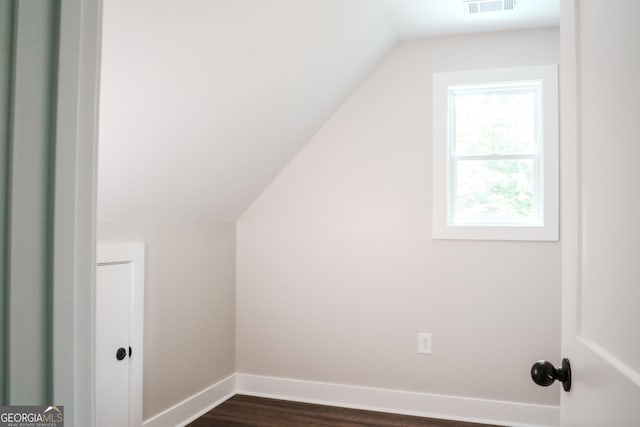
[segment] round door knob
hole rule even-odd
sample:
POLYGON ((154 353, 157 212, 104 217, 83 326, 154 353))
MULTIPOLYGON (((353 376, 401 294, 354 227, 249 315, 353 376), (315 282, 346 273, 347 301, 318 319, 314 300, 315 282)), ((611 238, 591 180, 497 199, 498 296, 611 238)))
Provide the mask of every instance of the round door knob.
POLYGON ((534 363, 531 369, 531 377, 535 383, 541 386, 549 386, 557 380, 563 384, 563 389, 568 392, 571 387, 571 370, 569 360, 565 358, 562 360, 562 364, 560 368, 556 369, 553 364, 545 360, 541 360, 534 363))
POLYGON ((124 359, 126 357, 127 353, 125 349, 121 347, 122 348, 118 348, 116 355, 117 360, 120 361, 124 359))

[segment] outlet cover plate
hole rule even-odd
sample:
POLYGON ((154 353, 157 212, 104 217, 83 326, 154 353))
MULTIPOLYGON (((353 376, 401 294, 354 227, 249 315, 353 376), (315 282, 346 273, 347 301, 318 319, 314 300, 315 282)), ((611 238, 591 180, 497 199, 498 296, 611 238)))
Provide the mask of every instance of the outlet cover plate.
POLYGON ((432 354, 432 333, 418 333, 418 354, 432 354))

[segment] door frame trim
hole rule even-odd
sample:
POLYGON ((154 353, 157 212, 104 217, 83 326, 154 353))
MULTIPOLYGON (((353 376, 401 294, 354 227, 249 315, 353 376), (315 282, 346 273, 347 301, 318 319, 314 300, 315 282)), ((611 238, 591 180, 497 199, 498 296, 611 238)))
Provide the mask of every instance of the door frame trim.
MULTIPOLYGON (((560 7, 560 130, 560 180, 561 184, 560 217, 561 231, 560 240, 562 244, 561 281, 561 355, 573 360, 573 349, 570 344, 575 338, 578 331, 578 304, 581 260, 580 251, 582 244, 580 239, 581 223, 581 180, 580 171, 581 154, 579 142, 579 123, 580 117, 578 93, 579 82, 578 55, 577 0, 562 0, 560 7)), ((567 423, 567 399, 571 397, 566 393, 561 393, 560 402, 560 426, 567 423)))
MULTIPOLYGON (((562 272, 561 283, 563 304, 561 319, 562 340, 563 346, 576 335, 579 330, 577 300, 581 260, 579 255, 582 244, 580 240, 581 220, 581 211, 580 162, 579 131, 578 78, 578 34, 576 25, 577 5, 575 0, 562 0, 561 7, 560 38, 561 58, 560 76, 561 158, 561 231, 562 253, 562 272)), ((562 354, 568 357, 570 349, 562 348, 562 354)))
POLYGON ((55 137, 56 141, 54 190, 52 291, 53 351, 53 403, 65 405, 65 420, 69 427, 90 426, 95 424, 95 397, 94 334, 96 189, 99 80, 100 72, 102 21, 102 0, 60 0, 58 54, 57 83, 57 102, 55 106, 55 137))
MULTIPOLYGON (((145 255, 145 243, 126 243, 124 244, 99 244, 97 247, 96 266, 112 264, 119 264, 126 263, 132 265, 132 277, 133 287, 131 297, 131 333, 130 337, 133 354, 130 360, 131 375, 130 380, 130 402, 129 422, 131 426, 141 426, 143 421, 143 368, 144 350, 143 346, 144 306, 145 255)), ((99 338, 94 324, 94 330, 97 342, 99 338)))

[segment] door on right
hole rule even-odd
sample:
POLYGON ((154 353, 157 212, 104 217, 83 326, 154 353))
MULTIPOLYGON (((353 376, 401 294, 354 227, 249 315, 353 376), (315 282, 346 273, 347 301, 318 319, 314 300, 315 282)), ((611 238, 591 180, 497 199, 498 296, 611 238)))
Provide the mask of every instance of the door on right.
POLYGON ((572 387, 570 393, 561 392, 561 426, 595 426, 640 426, 640 23, 640 1, 563 0, 561 4, 561 146, 563 278, 562 301, 562 356, 571 359, 572 387))

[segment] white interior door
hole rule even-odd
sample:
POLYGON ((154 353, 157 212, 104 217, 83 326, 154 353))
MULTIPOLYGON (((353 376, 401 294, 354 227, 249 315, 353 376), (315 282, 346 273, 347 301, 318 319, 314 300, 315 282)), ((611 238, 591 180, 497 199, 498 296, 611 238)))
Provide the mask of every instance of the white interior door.
POLYGON ((99 245, 97 251, 96 296, 96 405, 96 427, 126 426, 137 427, 142 426, 143 312, 144 280, 144 244, 125 244, 123 245, 99 245))
POLYGON ((130 386, 131 366, 128 351, 130 345, 132 281, 132 263, 126 263, 101 264, 97 265, 96 292, 96 329, 97 333, 96 350, 96 405, 97 427, 124 426, 129 426, 130 398, 130 386))
POLYGON ((640 32, 637 18, 640 14, 640 2, 636 0, 605 1, 593 0, 567 0, 562 2, 562 56, 561 87, 562 107, 563 297, 562 354, 571 360, 573 383, 570 393, 561 393, 561 426, 640 426, 640 420, 640 278, 640 76, 640 32))

